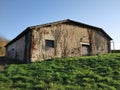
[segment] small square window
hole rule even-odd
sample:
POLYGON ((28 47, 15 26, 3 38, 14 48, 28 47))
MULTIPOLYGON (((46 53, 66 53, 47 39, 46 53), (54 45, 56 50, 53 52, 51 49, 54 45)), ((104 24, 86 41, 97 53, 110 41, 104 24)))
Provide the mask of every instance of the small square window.
POLYGON ((45 40, 45 46, 48 47, 52 47, 53 49, 54 45, 54 40, 45 40))
POLYGON ((14 48, 12 48, 12 51, 14 51, 14 48))

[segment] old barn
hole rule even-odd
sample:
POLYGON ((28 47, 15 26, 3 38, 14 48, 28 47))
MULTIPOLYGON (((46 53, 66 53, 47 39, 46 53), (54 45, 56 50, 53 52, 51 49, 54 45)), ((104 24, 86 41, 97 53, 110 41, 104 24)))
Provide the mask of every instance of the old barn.
POLYGON ((33 26, 27 28, 15 38, 10 42, 6 45, 6 56, 10 58, 16 59, 25 62, 32 62, 44 60, 53 58, 64 57, 71 57, 87 55, 92 55, 109 53, 110 51, 110 41, 113 39, 101 28, 89 25, 75 21, 67 19, 67 20, 58 21, 56 22, 39 25, 33 26))

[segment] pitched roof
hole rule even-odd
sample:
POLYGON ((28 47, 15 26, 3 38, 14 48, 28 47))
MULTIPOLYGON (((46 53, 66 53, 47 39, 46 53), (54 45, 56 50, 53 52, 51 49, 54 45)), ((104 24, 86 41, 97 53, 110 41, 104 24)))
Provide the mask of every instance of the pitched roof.
POLYGON ((103 33, 104 35, 105 33, 105 36, 111 40, 113 39, 101 28, 94 26, 83 23, 72 20, 68 19, 65 20, 63 20, 50 23, 44 24, 33 26, 32 26, 29 28, 41 27, 49 26, 54 24, 67 23, 73 23, 79 26, 85 27, 97 30, 103 33))
POLYGON ((15 38, 6 45, 6 47, 17 40, 23 36, 28 32, 32 30, 33 28, 38 27, 43 27, 50 26, 55 24, 68 23, 74 23, 74 24, 82 27, 86 27, 92 29, 97 30, 103 33, 108 39, 112 40, 112 38, 101 28, 94 26, 83 23, 72 20, 68 19, 64 20, 63 20, 50 23, 43 24, 39 25, 31 26, 27 28, 15 38))

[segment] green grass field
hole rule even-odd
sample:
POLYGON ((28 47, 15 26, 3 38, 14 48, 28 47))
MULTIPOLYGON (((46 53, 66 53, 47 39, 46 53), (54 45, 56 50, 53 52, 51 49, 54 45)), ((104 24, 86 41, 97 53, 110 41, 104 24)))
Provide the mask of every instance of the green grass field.
POLYGON ((39 62, 27 64, 15 64, 7 65, 5 66, 5 70, 1 71, 0 72, 0 90, 120 90, 120 54, 110 54, 106 55, 93 56, 85 57, 81 57, 67 58, 63 58, 55 59, 39 62))

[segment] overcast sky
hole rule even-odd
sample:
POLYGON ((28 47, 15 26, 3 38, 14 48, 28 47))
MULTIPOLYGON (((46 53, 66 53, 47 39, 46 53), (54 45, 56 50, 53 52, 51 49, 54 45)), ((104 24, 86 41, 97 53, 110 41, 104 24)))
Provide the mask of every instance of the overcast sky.
POLYGON ((68 19, 69 19, 92 25, 95 26, 103 28, 113 39, 115 43, 115 49, 120 49, 120 0, 0 0, 0 33, 8 39, 11 40, 14 38, 29 26, 32 26, 47 23, 61 20, 68 19))

